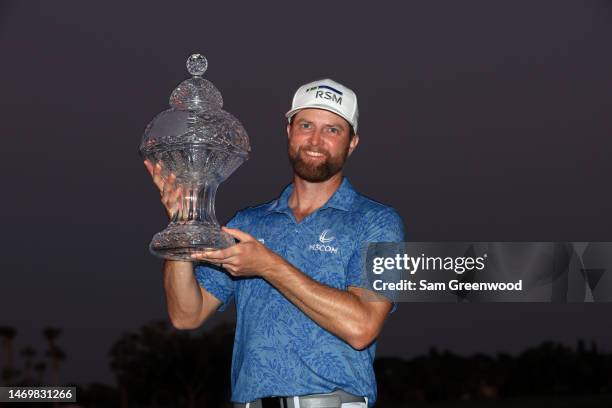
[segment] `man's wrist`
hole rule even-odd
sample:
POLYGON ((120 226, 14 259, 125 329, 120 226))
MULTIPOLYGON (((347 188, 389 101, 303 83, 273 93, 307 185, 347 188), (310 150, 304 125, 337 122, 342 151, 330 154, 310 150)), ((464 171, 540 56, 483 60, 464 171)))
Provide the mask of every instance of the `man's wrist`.
POLYGON ((286 260, 280 256, 276 254, 274 254, 271 259, 266 268, 265 267, 260 276, 265 279, 271 283, 273 281, 286 270, 287 266, 289 265, 286 260))

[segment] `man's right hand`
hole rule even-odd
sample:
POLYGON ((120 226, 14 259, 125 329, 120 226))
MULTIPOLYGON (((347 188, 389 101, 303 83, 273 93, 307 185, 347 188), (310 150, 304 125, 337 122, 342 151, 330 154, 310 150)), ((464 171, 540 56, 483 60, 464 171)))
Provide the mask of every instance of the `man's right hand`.
MULTIPOLYGON (((164 281, 164 286, 169 317, 175 328, 182 329, 194 329, 200 326, 217 310, 221 303, 217 298, 198 284, 194 276, 194 264, 189 261, 178 261, 166 260, 163 267, 164 281)), ((162 203, 170 219, 174 218, 176 212, 180 210, 183 197, 182 188, 176 185, 176 175, 171 173, 165 180, 162 176, 162 168, 160 164, 155 164, 145 159, 144 164, 151 176, 160 193, 162 203)))
POLYGON ((161 174, 162 170, 160 163, 154 164, 148 160, 144 160, 144 164, 151 176, 160 193, 162 202, 169 218, 172 219, 181 206, 182 191, 181 187, 176 185, 176 175, 172 173, 164 180, 161 174))

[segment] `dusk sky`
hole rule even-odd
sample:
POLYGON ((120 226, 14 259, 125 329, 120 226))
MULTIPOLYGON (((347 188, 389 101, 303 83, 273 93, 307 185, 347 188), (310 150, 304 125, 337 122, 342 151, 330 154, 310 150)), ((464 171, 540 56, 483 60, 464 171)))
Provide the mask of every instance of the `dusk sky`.
MULTIPOLYGON (((357 191, 396 208, 405 222, 407 241, 612 241, 612 160, 612 2, 603 0, 491 1, 423 1, 400 2, 303 2, 292 8, 285 2, 160 2, 4 1, 0 6, 0 134, 2 138, 2 279, 0 285, 0 324, 17 327, 16 350, 28 344, 44 351, 41 329, 50 325, 64 329, 58 343, 68 354, 60 376, 65 383, 113 382, 107 355, 111 344, 122 334, 152 320, 167 319, 161 279, 162 262, 147 251, 150 238, 168 224, 159 197, 136 151, 145 127, 156 114, 168 108, 168 97, 176 85, 188 77, 184 61, 192 52, 204 53, 210 62, 206 77, 223 93, 225 108, 244 124, 252 144, 252 157, 219 187, 216 204, 218 218, 223 224, 239 209, 274 199, 290 180, 284 117, 297 86, 327 76, 356 90, 360 107, 360 142, 345 171, 357 191)), ((575 346, 577 339, 594 340, 603 350, 612 350, 611 304, 404 304, 389 318, 379 342, 378 355, 415 356, 434 346, 460 353, 518 352, 549 339, 575 346)), ((211 322, 234 319, 233 308, 216 316, 211 322)))

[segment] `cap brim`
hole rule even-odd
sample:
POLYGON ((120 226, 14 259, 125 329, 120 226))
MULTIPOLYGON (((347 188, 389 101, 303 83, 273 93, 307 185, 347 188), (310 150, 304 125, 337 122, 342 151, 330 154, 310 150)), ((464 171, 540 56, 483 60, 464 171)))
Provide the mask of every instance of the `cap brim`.
POLYGON ((355 125, 342 113, 328 106, 322 105, 314 105, 310 104, 308 105, 300 106, 288 111, 285 115, 288 120, 299 111, 303 109, 320 109, 328 111, 337 115, 341 117, 347 121, 355 129, 355 125))

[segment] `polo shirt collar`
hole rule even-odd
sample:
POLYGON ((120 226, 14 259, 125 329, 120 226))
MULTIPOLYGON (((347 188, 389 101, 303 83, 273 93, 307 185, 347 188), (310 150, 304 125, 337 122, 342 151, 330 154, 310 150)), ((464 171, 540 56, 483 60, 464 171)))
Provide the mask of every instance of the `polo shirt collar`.
MULTIPOLYGON (((355 190, 349 182, 347 177, 343 177, 343 181, 339 187, 330 198, 319 210, 326 208, 334 208, 348 212, 356 194, 355 190)), ((294 184, 290 183, 283 191, 277 200, 273 202, 269 210, 272 211, 284 213, 291 215, 292 213, 288 205, 288 200, 294 188, 294 184)))

